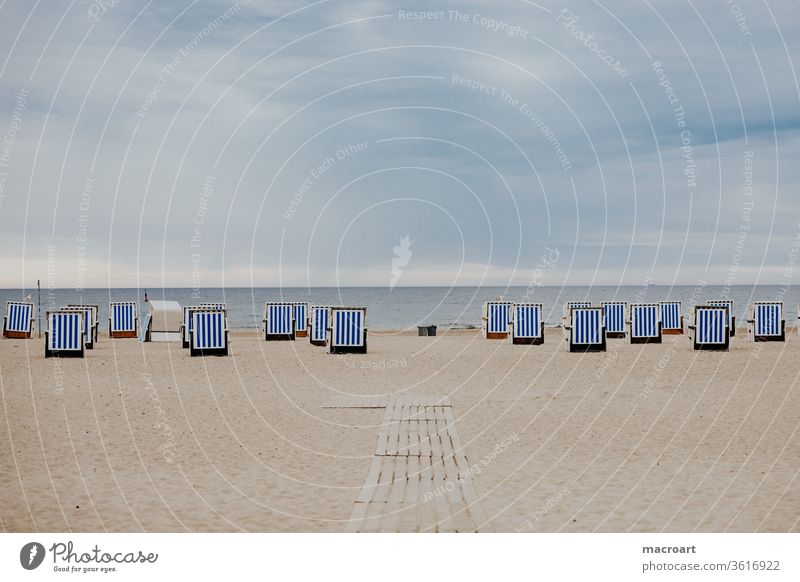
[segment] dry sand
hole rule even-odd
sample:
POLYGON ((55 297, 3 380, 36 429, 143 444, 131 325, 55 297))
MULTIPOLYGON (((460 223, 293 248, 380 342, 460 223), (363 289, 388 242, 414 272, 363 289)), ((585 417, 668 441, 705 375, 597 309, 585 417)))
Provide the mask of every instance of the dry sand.
POLYGON ((343 394, 449 395, 467 458, 481 470, 472 477, 490 531, 800 531, 800 387, 800 340, 793 329, 787 343, 751 344, 741 332, 729 353, 693 353, 685 336, 666 337, 663 345, 630 346, 626 340, 610 340, 608 353, 579 355, 565 352, 560 330, 549 330, 544 346, 518 346, 483 339, 471 329, 423 339, 409 334, 370 333, 368 355, 337 357, 304 341, 264 343, 252 330, 232 333, 232 356, 193 358, 176 344, 151 344, 103 338, 85 359, 44 359, 42 340, 0 340, 0 524, 5 531, 343 531, 368 472, 384 410, 378 409, 325 409, 322 405, 343 394))

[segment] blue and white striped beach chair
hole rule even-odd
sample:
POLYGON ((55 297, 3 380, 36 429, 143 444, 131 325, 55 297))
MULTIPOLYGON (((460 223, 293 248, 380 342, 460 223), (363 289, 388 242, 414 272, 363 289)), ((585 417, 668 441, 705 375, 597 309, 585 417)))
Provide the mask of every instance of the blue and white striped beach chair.
POLYGON ((491 301, 484 304, 482 316, 482 325, 483 337, 489 339, 508 339, 509 331, 510 314, 512 303, 505 301, 491 301))
POLYGON ((776 301, 766 301, 762 302, 755 302, 749 308, 749 333, 751 340, 756 342, 765 341, 785 341, 785 322, 783 316, 783 303, 776 301))
POLYGON ((83 327, 85 338, 84 344, 86 349, 93 349, 97 336, 97 329, 98 325, 97 316, 97 306, 71 304, 61 308, 61 312, 77 311, 83 314, 84 318, 83 327))
POLYGON ((45 346, 45 357, 60 356, 84 357, 84 334, 83 327, 84 315, 79 311, 61 311, 47 312, 46 317, 45 346))
POLYGON ((330 307, 324 306, 312 306, 310 309, 310 331, 309 335, 311 345, 325 346, 327 342, 328 332, 330 325, 330 307))
POLYGON ((294 303, 295 337, 306 337, 308 334, 308 312, 309 304, 305 302, 294 303))
POLYGON ((510 339, 512 344, 530 344, 539 345, 544 343, 544 325, 542 304, 534 303, 513 303, 511 310, 511 330, 510 339))
POLYGON ((708 306, 695 306, 693 321, 689 328, 692 335, 693 350, 715 350, 728 351, 730 346, 729 310, 728 306, 708 306))
POLYGON ((728 307, 728 325, 730 334, 730 337, 734 337, 736 334, 736 318, 734 314, 734 300, 709 300, 708 303, 709 306, 720 307, 728 307))
POLYGON ((606 338, 603 313, 602 307, 573 307, 568 318, 569 324, 565 326, 565 339, 568 343, 568 352, 583 352, 606 351, 606 338))
MULTIPOLYGON (((99 336, 99 306, 86 304, 68 304, 66 308, 79 308, 83 309, 87 308, 92 311, 90 321, 92 328, 92 343, 97 343, 99 336)), ((87 348, 92 349, 92 348, 87 345, 87 348)))
POLYGON ((334 354, 351 353, 367 353, 366 307, 332 307, 330 314, 331 320, 330 353, 334 354))
POLYGON ((7 301, 3 327, 3 337, 22 339, 27 339, 31 337, 35 315, 35 308, 33 303, 27 302, 7 301))
POLYGON ((626 318, 627 302, 613 301, 611 302, 602 302, 601 305, 603 307, 607 338, 624 338, 626 334, 626 327, 625 329, 626 318))
POLYGON ((661 328, 663 334, 667 335, 684 334, 684 319, 682 314, 681 301, 669 301, 667 302, 660 302, 661 318, 661 328))
POLYGON ((264 332, 266 341, 277 340, 295 340, 295 332, 294 304, 285 302, 267 302, 265 305, 264 332))
POLYGON ((228 355, 228 333, 226 311, 221 309, 204 309, 192 310, 192 321, 190 334, 191 338, 190 356, 218 355, 228 355))
POLYGON ((564 330, 568 329, 571 325, 571 314, 573 308, 585 308, 592 307, 591 302, 585 301, 569 301, 564 304, 563 309, 562 322, 562 326, 564 330))
POLYGON ((630 332, 630 344, 647 343, 662 343, 662 339, 660 315, 660 304, 652 303, 650 304, 631 304, 629 310, 629 317, 628 321, 630 332))
POLYGON ((194 319, 194 313, 202 311, 222 311, 227 318, 227 310, 224 303, 213 304, 209 303, 192 306, 184 306, 183 309, 180 331, 181 339, 183 348, 187 349, 191 349, 191 333, 193 329, 194 319))
POLYGON ((109 338, 137 338, 138 332, 137 304, 134 302, 111 302, 109 305, 109 338))

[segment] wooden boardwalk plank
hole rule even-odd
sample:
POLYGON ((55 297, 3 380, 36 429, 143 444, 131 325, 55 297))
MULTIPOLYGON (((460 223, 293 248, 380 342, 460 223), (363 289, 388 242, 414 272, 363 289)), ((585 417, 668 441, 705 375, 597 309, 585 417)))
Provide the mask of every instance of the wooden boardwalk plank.
MULTIPOLYGON (((460 532, 489 530, 486 518, 473 486, 473 473, 456 430, 451 406, 443 406, 432 397, 392 397, 385 398, 386 407, 383 422, 378 432, 376 448, 365 482, 358 494, 350 519, 345 526, 345 531, 377 532, 418 531, 460 532)), ((349 404, 364 404, 364 399, 353 399, 349 404)))

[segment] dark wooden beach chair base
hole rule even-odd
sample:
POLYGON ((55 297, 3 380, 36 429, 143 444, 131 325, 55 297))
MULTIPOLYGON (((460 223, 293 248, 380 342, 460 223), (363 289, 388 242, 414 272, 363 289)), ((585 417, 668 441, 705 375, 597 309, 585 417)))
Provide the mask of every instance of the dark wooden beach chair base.
POLYGON ((64 358, 84 358, 84 348, 81 348, 81 350, 68 350, 60 351, 62 350, 53 351, 48 348, 49 342, 49 332, 45 332, 45 358, 57 357, 64 358))
POLYGON ((296 331, 295 333, 295 337, 298 338, 303 338, 308 336, 308 332, 306 331, 296 331))
POLYGON ((701 344, 693 343, 693 349, 699 351, 729 351, 730 347, 730 340, 726 339, 725 343, 721 344, 701 344))
POLYGON ((623 339, 627 336, 626 332, 607 332, 606 337, 610 339, 623 339))
POLYGON ((517 345, 542 345, 544 342, 544 336, 537 338, 512 338, 512 344, 517 345))
POLYGON ((730 332, 730 336, 732 337, 736 335, 736 318, 732 316, 730 332))
POLYGON ((323 347, 327 345, 327 341, 325 340, 310 340, 310 344, 316 346, 321 346, 323 347))
POLYGON ((604 340, 601 344, 570 344, 570 349, 568 350, 572 353, 584 353, 603 352, 607 352, 607 344, 604 340))
POLYGON ((225 333, 225 348, 209 349, 196 349, 190 346, 190 356, 193 357, 216 356, 225 356, 229 355, 229 333, 227 330, 225 333))
POLYGON ((331 341, 329 352, 331 354, 346 354, 350 353, 357 354, 367 354, 367 332, 368 331, 364 330, 364 342, 362 346, 334 346, 331 341))
POLYGON ((296 336, 295 332, 290 334, 265 334, 265 341, 294 341, 296 336))
POLYGON ((540 337, 532 338, 522 338, 511 336, 513 346, 514 345, 542 345, 544 342, 544 331, 545 329, 543 321, 540 326, 540 337))
POLYGON ((220 349, 198 349, 190 348, 190 356, 193 357, 216 356, 225 356, 229 355, 228 347, 220 349))
POLYGON ((486 335, 486 339, 505 340, 509 339, 508 338, 508 332, 487 332, 486 335))
POLYGON ((781 324, 781 335, 753 335, 753 342, 785 342, 786 337, 785 328, 785 320, 781 324))
POLYGON ((138 336, 137 331, 119 331, 113 332, 109 331, 109 338, 115 339, 132 338, 137 338, 138 336))
POLYGON ((3 330, 3 337, 13 339, 30 339, 32 333, 28 332, 13 331, 7 330, 3 330))
POLYGON ((656 337, 630 337, 630 344, 647 344, 651 343, 656 344, 662 344, 662 339, 661 335, 656 337))

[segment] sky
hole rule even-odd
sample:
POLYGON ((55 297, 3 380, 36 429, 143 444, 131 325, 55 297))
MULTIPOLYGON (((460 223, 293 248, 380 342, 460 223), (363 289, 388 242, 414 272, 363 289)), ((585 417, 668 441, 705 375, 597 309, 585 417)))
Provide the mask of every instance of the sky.
POLYGON ((800 2, 593 1, 403 2, 376 1, 256 2, 95 0, 66 2, 4 0, 0 12, 0 287, 45 287, 453 285, 588 285, 792 283, 800 249, 800 86, 798 76, 800 2))

